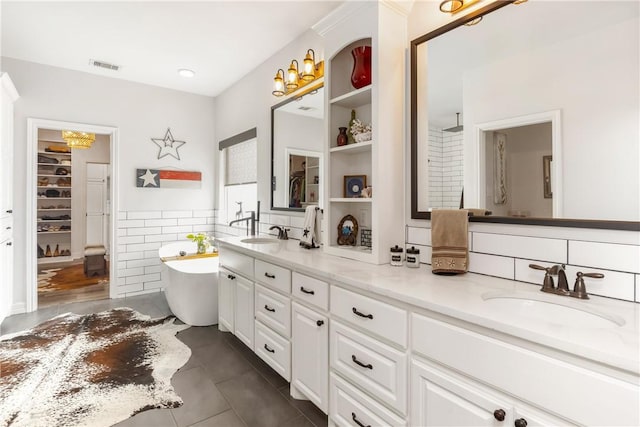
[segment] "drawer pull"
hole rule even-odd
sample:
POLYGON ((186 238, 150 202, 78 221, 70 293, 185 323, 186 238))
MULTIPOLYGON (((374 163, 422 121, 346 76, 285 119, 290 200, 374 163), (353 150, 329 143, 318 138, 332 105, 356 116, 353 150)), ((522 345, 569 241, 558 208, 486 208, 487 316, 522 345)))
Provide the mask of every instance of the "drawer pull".
POLYGON ((264 344, 264 346, 265 350, 266 350, 271 353, 275 353, 275 350, 271 349, 266 345, 268 344, 264 344))
POLYGON ((12 227, 8 226, 7 225, 6 230, 10 230, 11 228, 12 227))
POLYGON ((324 322, 323 320, 317 320, 317 323, 316 321, 317 326, 321 326, 325 323, 324 322))
POLYGON ((308 290, 301 286, 300 289, 300 291, 306 294, 314 295, 316 293, 312 290, 308 290))
POLYGON ((354 422, 358 424, 358 426, 363 427, 371 427, 370 425, 366 425, 361 422, 357 419, 356 415, 353 411, 352 414, 352 418, 354 422))
POLYGON ((270 312, 275 312, 276 310, 272 308, 271 308, 267 305, 265 304, 264 306, 265 310, 269 311, 270 312))
POLYGON ((355 355, 352 355, 352 361, 358 365, 364 368, 371 369, 372 371, 373 367, 371 364, 365 364, 361 362, 357 359, 355 355))
POLYGON ((228 274, 227 277, 228 279, 233 280, 236 278, 234 275, 228 274))
POLYGON ((276 276, 272 274, 265 272, 264 274, 267 278, 274 279, 275 279, 276 276))
POLYGON ((355 308, 357 307, 353 307, 352 309, 353 313, 359 316, 364 318, 373 319, 373 315, 371 314, 366 314, 366 315, 360 312, 355 308))
POLYGON ((502 409, 496 409, 493 414, 495 419, 498 421, 504 421, 506 414, 504 410, 502 409))
POLYGON ((6 246, 12 246, 12 242, 8 242, 7 241, 6 246))
POLYGON ((13 213, 13 210, 11 209, 7 210, 6 209, 6 213, 10 213, 9 214, 13 213))
POLYGON ((515 420, 514 425, 516 427, 526 427, 528 423, 527 423, 526 419, 522 418, 520 418, 515 420))

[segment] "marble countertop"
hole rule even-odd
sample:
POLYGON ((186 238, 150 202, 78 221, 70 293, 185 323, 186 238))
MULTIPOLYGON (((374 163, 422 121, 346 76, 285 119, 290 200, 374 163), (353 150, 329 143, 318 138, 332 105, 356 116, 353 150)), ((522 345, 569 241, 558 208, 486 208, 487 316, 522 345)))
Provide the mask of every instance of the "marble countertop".
POLYGON ((325 254, 321 249, 308 250, 301 248, 295 240, 281 241, 271 244, 245 244, 240 236, 216 239, 223 252, 225 247, 288 267, 298 272, 311 274, 328 281, 341 283, 507 334, 640 375, 640 304, 593 296, 588 301, 539 292, 539 288, 530 284, 471 273, 454 276, 433 275, 429 265, 415 268, 374 265, 325 254), (534 312, 540 307, 548 315, 543 317, 534 312), (586 316, 586 321, 581 321, 585 311, 599 316, 586 316))

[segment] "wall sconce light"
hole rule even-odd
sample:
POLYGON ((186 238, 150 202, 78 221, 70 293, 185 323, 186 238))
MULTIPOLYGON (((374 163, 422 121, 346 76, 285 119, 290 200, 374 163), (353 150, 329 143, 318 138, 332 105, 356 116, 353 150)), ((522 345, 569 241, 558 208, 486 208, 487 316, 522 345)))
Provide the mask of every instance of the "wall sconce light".
POLYGON ((445 0, 440 3, 439 8, 441 12, 446 13, 454 14, 459 12, 482 0, 445 0))
POLYGON ((454 13, 461 9, 465 3, 461 0, 446 0, 442 2, 441 2, 439 6, 440 10, 441 11, 445 13, 454 13))
POLYGON ((282 69, 278 69, 274 78, 274 89, 271 93, 275 96, 282 96, 285 94, 284 79, 284 72, 282 69))
POLYGON ((90 148, 92 144, 95 140, 95 133, 90 133, 70 131, 62 130, 62 137, 70 148, 81 148, 85 149, 90 148))
POLYGON ((274 78, 274 84, 272 94, 279 97, 286 95, 299 89, 311 82, 324 76, 324 60, 315 64, 315 53, 312 49, 308 49, 303 62, 302 70, 298 70, 299 65, 297 60, 293 59, 287 70, 286 77, 283 69, 278 69, 274 78))

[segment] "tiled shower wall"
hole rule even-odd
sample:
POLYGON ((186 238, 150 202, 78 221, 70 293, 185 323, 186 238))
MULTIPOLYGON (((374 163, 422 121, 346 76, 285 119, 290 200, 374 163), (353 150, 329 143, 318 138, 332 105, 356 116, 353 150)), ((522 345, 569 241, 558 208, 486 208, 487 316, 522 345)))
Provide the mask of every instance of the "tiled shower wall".
POLYGON ((118 245, 116 250, 118 263, 115 270, 117 274, 116 293, 118 297, 158 291, 166 286, 166 279, 163 274, 163 267, 158 255, 158 250, 161 246, 171 242, 186 240, 186 235, 190 233, 205 232, 214 233, 214 210, 181 210, 179 211, 120 211, 117 225, 118 245))
POLYGON ((463 131, 453 133, 430 127, 429 130, 429 199, 432 203, 432 207, 443 208, 458 208, 460 203, 460 197, 463 185, 463 131))
MULTIPOLYGON (((476 273, 529 283, 533 286, 541 286, 544 272, 529 268, 529 264, 548 266, 556 264, 566 264, 566 271, 570 289, 572 289, 577 272, 600 272, 606 276, 602 279, 585 278, 587 293, 624 300, 640 302, 640 232, 552 227, 514 226, 503 224, 477 224, 471 223, 469 227, 469 271, 476 273)), ((421 260, 430 270, 431 254, 431 239, 430 228, 406 226, 406 247, 414 246, 421 250, 421 260)))

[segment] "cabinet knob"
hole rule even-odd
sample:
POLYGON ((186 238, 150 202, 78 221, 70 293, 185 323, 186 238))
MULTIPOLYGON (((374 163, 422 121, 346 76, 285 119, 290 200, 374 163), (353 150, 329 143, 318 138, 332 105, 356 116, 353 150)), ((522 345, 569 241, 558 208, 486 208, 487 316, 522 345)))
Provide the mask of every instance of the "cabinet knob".
POLYGON ((233 280, 235 279, 235 276, 233 275, 229 274, 227 275, 228 279, 233 280))
POLYGON ((506 414, 504 410, 502 409, 496 409, 493 414, 495 419, 499 421, 504 421, 506 414))
POLYGON ((6 246, 12 246, 12 242, 8 242, 7 241, 6 246))
POLYGON ((325 323, 324 322, 323 320, 317 320, 317 323, 316 321, 317 326, 321 326, 325 323))
POLYGON ((526 427, 528 423, 527 423, 526 419, 522 418, 520 418, 515 420, 514 425, 516 427, 526 427))
POLYGON ((13 210, 11 209, 7 210, 6 209, 6 213, 10 213, 9 214, 13 213, 13 210))

